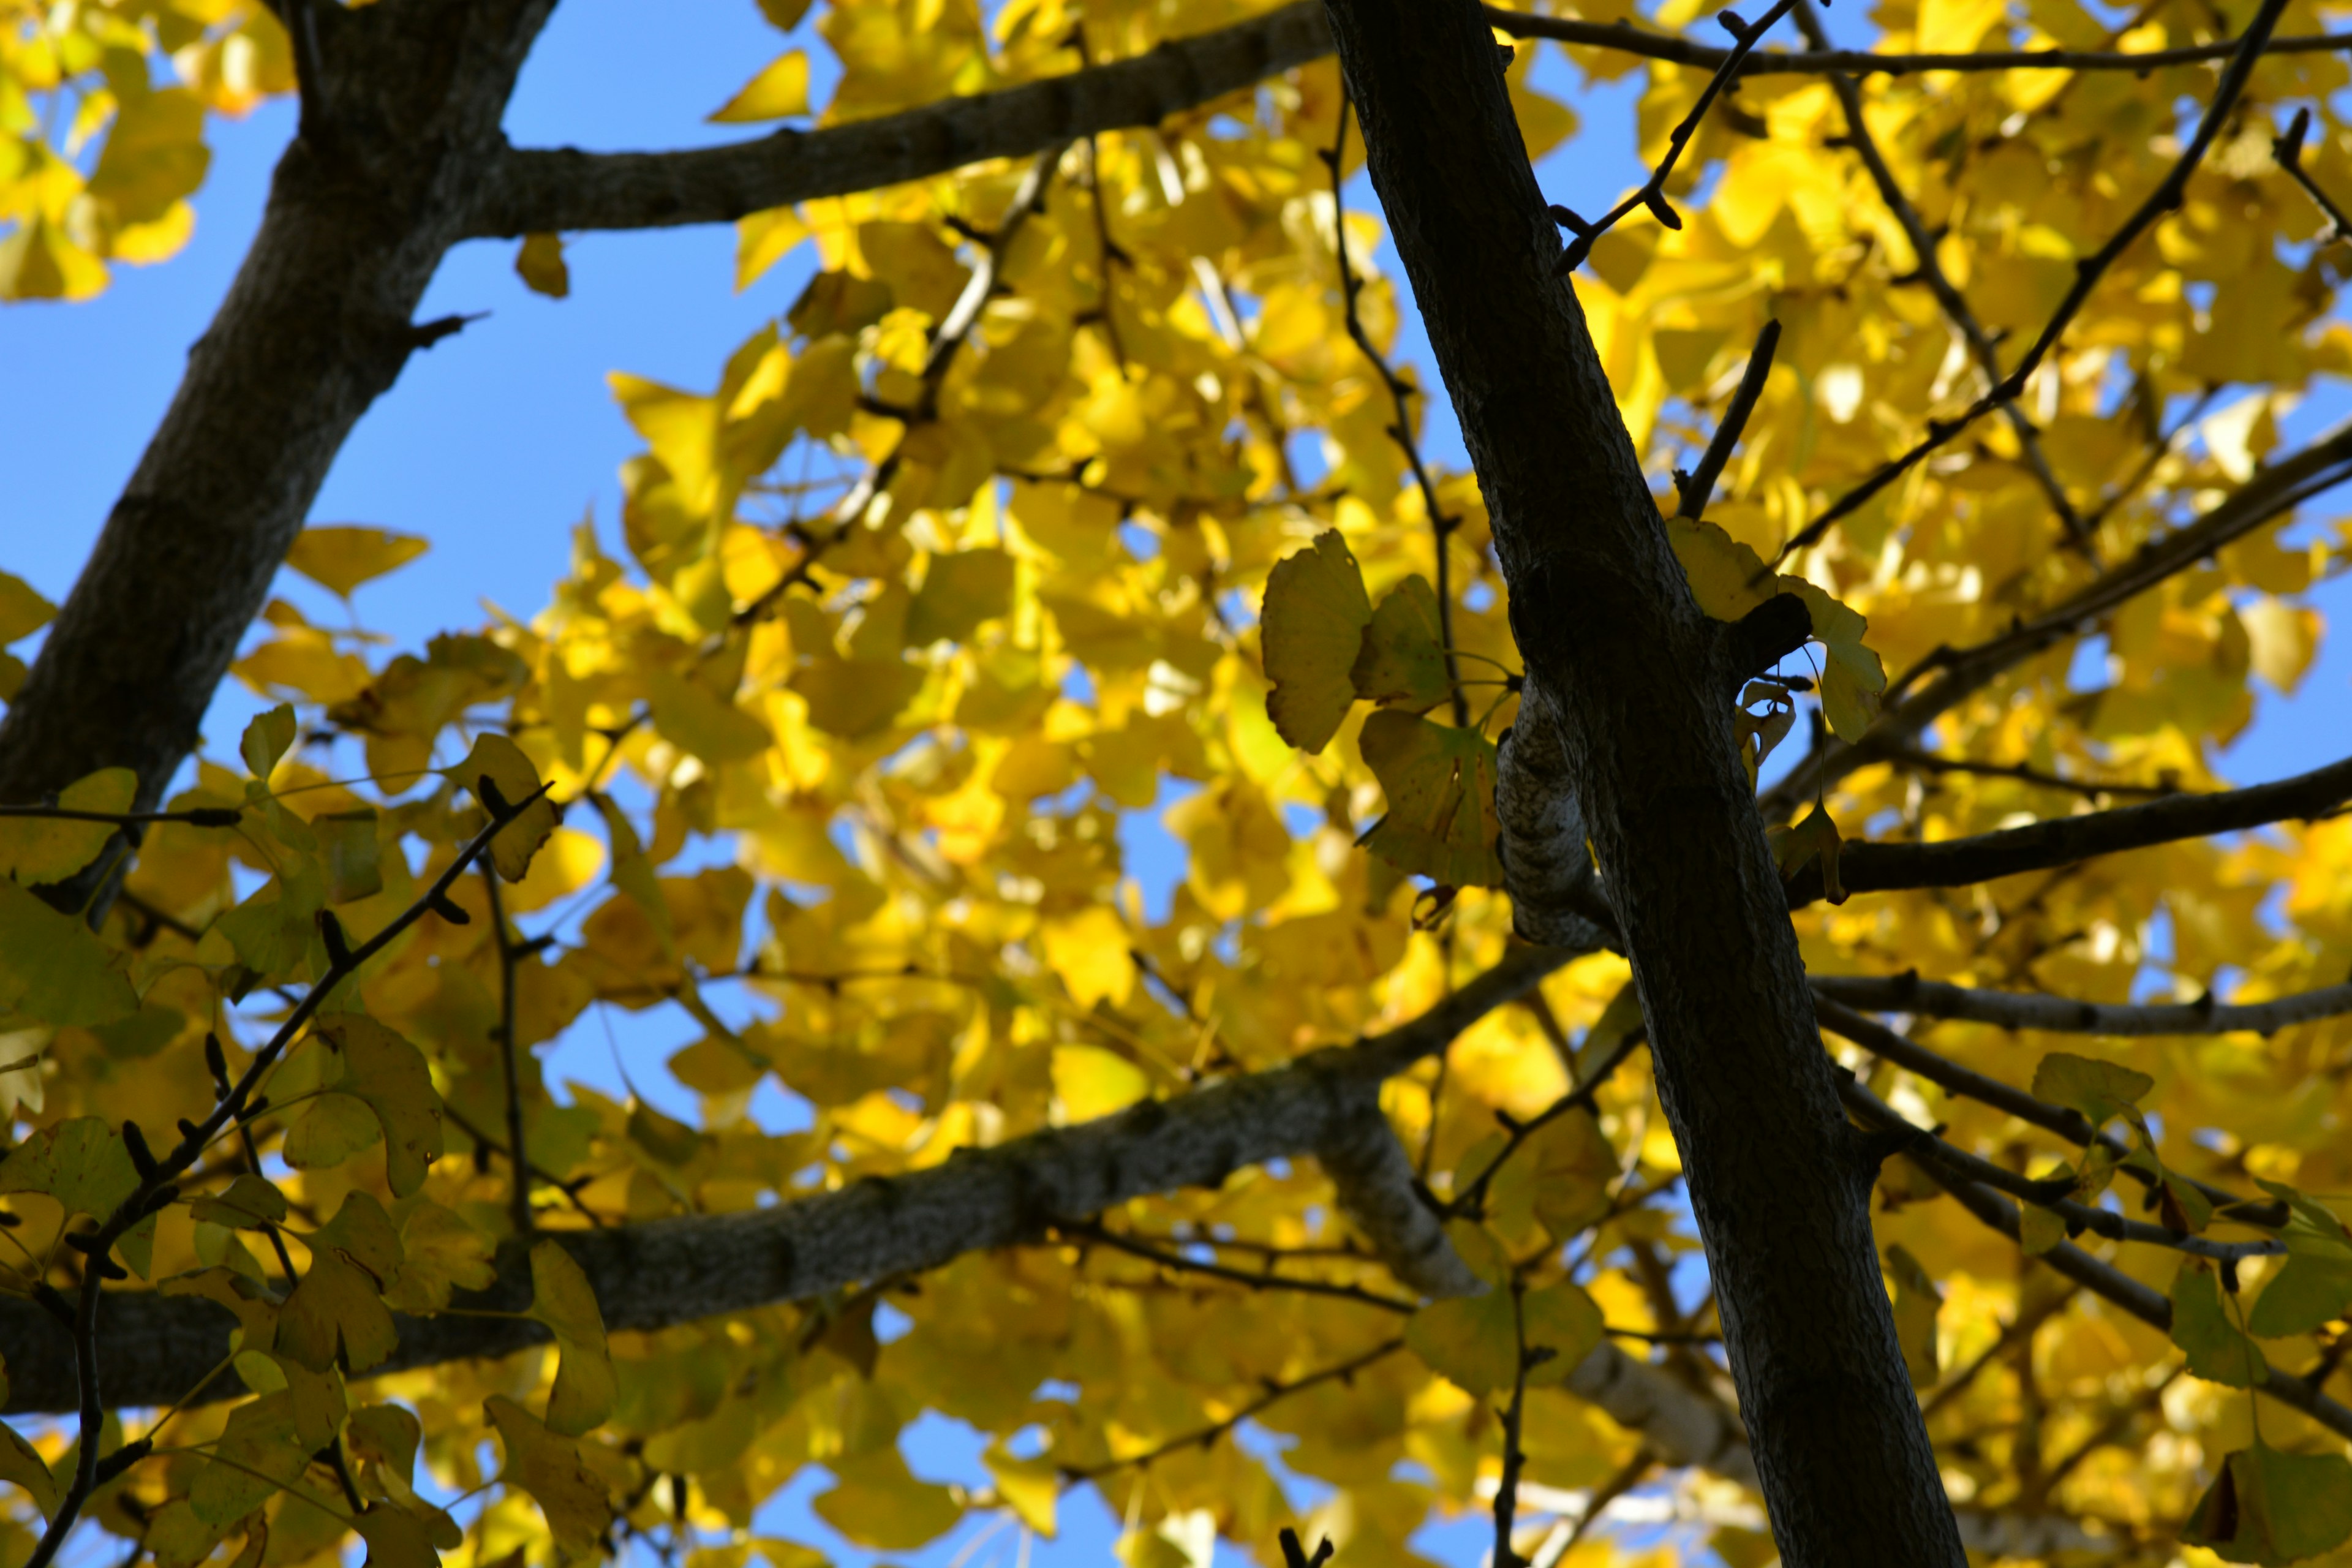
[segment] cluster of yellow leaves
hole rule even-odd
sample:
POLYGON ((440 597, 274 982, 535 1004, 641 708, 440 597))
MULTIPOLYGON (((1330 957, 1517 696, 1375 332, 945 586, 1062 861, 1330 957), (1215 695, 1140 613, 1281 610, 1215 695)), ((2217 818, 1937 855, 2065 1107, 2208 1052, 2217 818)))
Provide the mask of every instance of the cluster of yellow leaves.
MULTIPOLYGON (((475 878, 339 994, 275 1071, 251 1130, 278 1178, 226 1156, 117 1256, 135 1272, 222 1301, 246 1324, 238 1370, 260 1397, 174 1417, 170 1458, 133 1468, 96 1516, 163 1567, 290 1568, 332 1552, 350 1528, 391 1562, 615 1548, 683 1515, 699 1568, 805 1568, 808 1547, 750 1534, 759 1505, 813 1465, 833 1478, 816 1510, 875 1550, 912 1551, 986 1506, 1047 1532, 1070 1475, 1176 1444, 1103 1484, 1129 1520, 1129 1563, 1196 1562, 1217 1534, 1268 1555, 1289 1520, 1279 1472, 1233 1442, 1180 1442, 1255 1405, 1281 1469, 1332 1489, 1307 1528, 1364 1564, 1418 1562, 1409 1542, 1433 1512, 1473 1509, 1497 1468, 1496 1394, 1528 1346, 1558 1351, 1526 1394, 1527 1479, 1554 1489, 1600 1485, 1639 1444, 1559 1384, 1602 1326, 1683 1332, 1712 1321, 1672 1277, 1677 1161, 1638 1057, 1597 1102, 1516 1144, 1494 1121, 1529 1118, 1589 1073, 1629 1025, 1625 967, 1601 955, 1459 1041, 1444 1074, 1390 1086, 1384 1104, 1440 1195, 1487 1184, 1483 1223, 1454 1226, 1491 1293, 1402 1322, 1330 1298, 1247 1289, 1098 1249, 1043 1246, 967 1258, 910 1284, 615 1339, 543 1242, 531 1258, 558 1352, 381 1379, 356 1405, 345 1384, 388 1353, 389 1310, 430 1313, 478 1284, 509 1226, 504 1047, 520 1052, 526 1151, 541 1230, 730 1212, 942 1162, 1413 1017, 1497 955, 1510 929, 1492 839, 1494 742, 1517 659, 1475 486, 1441 477, 1440 505, 1461 520, 1439 570, 1385 385, 1347 339, 1335 247, 1370 281, 1359 302, 1369 337, 1391 343, 1398 297, 1370 268, 1377 225, 1351 213, 1341 234, 1319 156, 1338 132, 1328 60, 1156 130, 1072 147, 997 259, 999 290, 935 368, 937 337, 1025 171, 1002 165, 744 220, 744 281, 812 243, 816 279, 701 391, 614 375, 642 439, 625 474, 624 555, 583 527, 547 611, 374 662, 279 602, 237 670, 290 710, 250 732, 243 773, 209 764, 173 805, 237 810, 237 828, 155 828, 93 937, 29 889, 100 852, 104 834, 10 824, 0 885, 0 1094, 30 1131, 0 1176, 20 1217, 12 1270, 47 1262, 70 1212, 99 1212, 129 1172, 116 1128, 155 1129, 212 1104, 205 1034, 233 1071, 270 1016, 271 990, 325 972, 322 911, 358 936, 381 929, 486 821, 478 779, 539 818, 495 846, 514 957, 475 878), (576 1086, 560 1101, 530 1055, 597 1009, 677 1006, 694 1021, 667 1069, 700 1099, 698 1125, 576 1086), (992 1495, 917 1477, 899 1437, 924 1411, 987 1436, 992 1495), (1164 912, 1139 885, 1132 827, 1155 812, 1182 856, 1164 912), (440 1496, 509 1481, 457 1525, 415 1490, 421 1457, 440 1496), (364 1512, 309 1458, 341 1431, 364 1512), (809 1123, 778 1133, 751 1109, 781 1084, 809 1123)), ((2325 1435, 2273 1405, 2254 1432, 2242 1393, 2257 1358, 2294 1373, 2340 1343, 2351 1274, 2329 1199, 2352 1186, 2343 1132, 2351 1030, 2091 1043, 1938 1023, 1923 1039, 1979 1070, 2122 1121, 2168 1194, 2187 1175, 2297 1194, 2297 1251, 2241 1270, 2246 1321, 2210 1276, 2147 1247, 2116 1261, 2168 1293, 2179 1345, 2063 1285, 1890 1164, 1880 1237, 1910 1363, 1957 1497, 2162 1535, 2186 1522, 2271 1561, 2318 1540, 2305 1510, 2325 1435), (2040 1319, 2028 1353, 1985 1361, 2007 1321, 2040 1319)), ((1982 389, 1954 325, 1906 279, 1916 269, 1824 82, 1748 79, 1697 138, 1674 190, 1679 231, 1636 220, 1602 240, 1577 285, 1605 365, 1660 488, 1706 432, 1767 319, 1784 339, 1707 524, 1677 531, 1702 605, 1734 619, 1784 541, 1982 389)), ((2333 55, 2268 59, 2187 202, 2125 260, 2030 394, 2042 452, 2105 563, 2122 561, 2274 456, 2280 418, 2314 375, 2352 372, 2339 277, 2301 195, 2266 161, 2269 115, 2315 103, 2322 182, 2352 193, 2333 55)), ((2228 984, 2240 999, 2339 980, 2352 963, 2352 830, 2341 820, 2235 844, 2185 844, 1987 888, 1876 895, 1800 917, 1818 972, 1886 972, 2098 1000, 2228 984)), ((2176 151, 2171 104, 2208 91, 2210 70, 1874 79, 1872 130, 1979 321, 2025 338, 2176 151)), ((2025 664, 1943 720, 1924 743, 2002 767, 2152 787, 2215 784, 2216 751, 2250 720, 2257 679, 2290 689, 2310 661, 2317 618, 2295 596, 2341 555, 2256 534, 2118 611, 2099 686, 2080 689, 2071 646, 2025 664)), ((1780 566, 1824 648, 1821 701, 1836 732, 1865 727, 1886 674, 2062 600, 2100 568, 2064 547, 2015 432, 1991 420, 1780 566)), ((1073 68, 1243 15, 1243 7, 840 0, 813 25, 843 67, 834 122, 1073 68)), ((1381 1285, 1310 1164, 1138 1203, 1105 1223, 1228 1262, 1381 1285)), ((2009 773, 1854 773, 1789 833, 1783 854, 1981 831, 2074 808, 2078 795, 2009 773)), ((1885 1, 1886 48, 2100 44, 2107 31, 2071 0, 2029 8, 1885 1)), ((276 37, 259 11, 219 7, 184 37, 156 6, 74 8, 75 33, 152 26, 157 47, 217 49, 182 74, 232 108, 236 39, 276 37)), ((1955 1142, 2049 1174, 2063 1151, 1880 1062, 1869 1081, 1955 1142)), ((314 530, 292 563, 341 595, 413 555, 417 542, 366 530, 314 530)), ((809 74, 796 44, 719 112, 729 121, 802 112, 809 74)), ((1704 79, 1650 65, 1640 125, 1659 142, 1704 79)), ((2203 8, 2141 12, 2126 47, 2228 36, 2203 8)), ((1514 98, 1539 153, 1573 124, 1514 67, 1514 98)), ((0 577, 0 647, 38 628, 47 606, 0 577)), ((1790 683, 1742 731, 1759 763, 1795 713, 1790 683)), ((563 289, 560 244, 526 243, 534 287, 563 289)), ((247 53, 245 89, 282 88, 282 59, 247 53)), ((119 780, 85 781, 75 800, 127 798, 119 780)))
POLYGON ((87 298, 104 289, 109 259, 144 264, 167 258, 187 242, 195 218, 189 202, 209 166, 203 125, 207 112, 243 113, 265 96, 292 89, 290 47, 283 30, 259 0, 84 0, 75 5, 9 0, 0 6, 0 300, 87 298))

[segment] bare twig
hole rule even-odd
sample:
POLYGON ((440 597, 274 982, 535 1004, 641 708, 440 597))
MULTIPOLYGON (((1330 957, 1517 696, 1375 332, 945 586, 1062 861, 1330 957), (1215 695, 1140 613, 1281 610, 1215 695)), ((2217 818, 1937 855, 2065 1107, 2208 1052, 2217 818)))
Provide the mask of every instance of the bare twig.
POLYGON ((1739 383, 1696 470, 1686 475, 1677 469, 1673 477, 1678 491, 1677 517, 1696 521, 1702 518, 1718 478, 1732 454, 1767 381, 1782 329, 1778 319, 1769 321, 1759 333, 1739 383))
POLYGON ((1070 1480, 1092 1480, 1130 1468, 1145 1467, 1168 1455, 1190 1447, 1210 1447, 1239 1426, 1288 1396, 1328 1382, 1345 1380, 1403 1348, 1405 1341, 1400 1336, 1383 1342, 1353 1357, 1286 1382, 1267 1381, 1264 1392, 1223 1420, 1169 1439, 1138 1454, 1092 1466, 1063 1467, 1061 1474, 1070 1480))
POLYGON ((1333 203, 1334 239, 1348 335, 1381 380, 1392 402, 1395 416, 1387 431, 1400 449, 1416 482, 1432 531, 1439 637, 1454 720, 1457 729, 1471 723, 1467 698, 1461 682, 1454 629, 1450 540, 1461 520, 1444 511, 1413 433, 1410 398, 1420 395, 1421 388, 1395 370, 1372 342, 1362 323, 1358 300, 1365 282, 1355 275, 1349 254, 1344 198, 1344 155, 1352 106, 1343 82, 1334 145, 1320 154, 1328 169, 1333 203))
POLYGON ((1418 1310, 1418 1301, 1388 1295, 1352 1284, 1278 1275, 1269 1271, 1254 1271, 1192 1258, 1109 1229, 1095 1221, 1057 1220, 1053 1227, 1066 1237, 1108 1247, 1151 1262, 1165 1268, 1225 1280, 1254 1289, 1288 1291, 1351 1301, 1405 1315, 1418 1310))
POLYGON ((2330 221, 2332 226, 2327 240, 2352 239, 2352 216, 2348 216, 2342 206, 2321 187, 2302 163, 2301 154, 2310 122, 2310 110, 2305 107, 2298 110, 2288 132, 2272 142, 2275 160, 2294 180, 2330 221))
POLYGON ((485 864, 482 869, 500 982, 499 1034, 510 1173, 509 1212, 514 1236, 528 1240, 533 1234, 530 1193, 532 1173, 527 1155, 517 1042, 517 970, 522 946, 509 934, 496 871, 485 864))
POLYGON ((1992 991, 1919 979, 1915 971, 1894 976, 1812 976, 1815 994, 1855 1008, 1982 1022, 2013 1029, 2128 1037, 2217 1035, 2244 1030, 2267 1035, 2294 1025, 2352 1013, 2352 984, 2316 988, 2259 1003, 2222 1005, 2210 995, 2188 1004, 2097 1004, 2042 994, 1992 991))

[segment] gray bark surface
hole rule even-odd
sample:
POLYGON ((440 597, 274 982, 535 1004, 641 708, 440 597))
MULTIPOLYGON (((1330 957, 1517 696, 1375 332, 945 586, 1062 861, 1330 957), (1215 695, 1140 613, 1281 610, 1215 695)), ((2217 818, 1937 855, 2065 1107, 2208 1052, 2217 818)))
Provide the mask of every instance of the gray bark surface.
MULTIPOLYGON (((1363 124, 1372 174, 1486 499, 1530 691, 1524 709, 1549 727, 1539 744, 1507 746, 1500 767, 1532 825, 1543 803, 1572 790, 1643 1000, 1661 1099, 1677 1139, 1775 1536, 1790 1568, 1963 1563, 1963 1551, 1901 1359, 1868 1220, 1869 1175, 1832 1089, 1778 870, 1733 741, 1726 634, 1693 603, 1570 286, 1552 272, 1561 247, 1521 143, 1490 27, 1469 0, 1331 0, 1332 30, 1363 124)), ((1570 851, 1551 855, 1538 893, 1557 885, 1570 851)))

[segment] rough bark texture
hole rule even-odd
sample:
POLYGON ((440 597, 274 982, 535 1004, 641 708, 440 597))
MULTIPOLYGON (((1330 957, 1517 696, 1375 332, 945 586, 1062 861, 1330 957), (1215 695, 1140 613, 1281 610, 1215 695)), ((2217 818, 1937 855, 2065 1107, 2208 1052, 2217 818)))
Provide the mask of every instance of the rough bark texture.
POLYGON ((1572 788, 1644 1004, 1661 1097, 1681 1150, 1775 1534, 1790 1565, 1960 1564, 1963 1551, 1902 1363, 1867 1218, 1868 1175, 1833 1093, 1780 884, 1732 738, 1727 638, 1693 604, 1570 287, 1552 274, 1560 247, 1514 122, 1492 32, 1471 0, 1331 0, 1332 31, 1364 125, 1371 168, 1489 506, 1531 692, 1522 718, 1544 728, 1503 752, 1509 790, 1525 799, 1572 788))
POLYGON ((433 341, 411 319, 442 255, 457 236, 471 184, 502 140, 499 123, 514 79, 554 0, 406 0, 363 9, 319 8, 326 77, 306 85, 305 129, 278 165, 260 230, 212 325, 191 351, 186 374, 0 729, 0 801, 29 801, 104 765, 129 765, 140 774, 139 807, 152 806, 198 738, 202 717, 345 437, 415 350, 433 341))
POLYGON ((787 129, 748 142, 708 149, 647 153, 589 153, 572 149, 509 150, 490 169, 471 233, 503 237, 579 229, 627 229, 719 222, 811 198, 902 183, 991 158, 1027 156, 1095 132, 1153 124, 1329 53, 1331 45, 1318 0, 1299 2, 1212 33, 1163 44, 1148 54, 989 94, 952 99, 905 112, 807 132, 787 129))

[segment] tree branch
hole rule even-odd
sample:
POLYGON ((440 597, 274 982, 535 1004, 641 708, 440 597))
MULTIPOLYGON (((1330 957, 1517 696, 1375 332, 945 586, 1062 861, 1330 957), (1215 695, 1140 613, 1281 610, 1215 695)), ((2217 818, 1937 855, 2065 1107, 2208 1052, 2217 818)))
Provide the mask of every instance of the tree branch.
MULTIPOLYGON (((1838 858, 1839 879, 1848 892, 1966 886, 2026 872, 2058 868, 2095 858, 2299 818, 2308 820, 2330 814, 2352 796, 2352 758, 2294 777, 2239 790, 2168 796, 2147 803, 2047 820, 2004 831, 1923 844, 1859 842, 1844 847, 1838 858)), ((1818 861, 1808 863, 1789 883, 1790 907, 1800 907, 1822 896, 1822 870, 1818 861)))
POLYGON ((756 140, 715 148, 647 153, 590 153, 570 149, 506 150, 487 173, 467 229, 470 237, 516 237, 536 232, 634 229, 731 221, 754 212, 916 180, 988 159, 1027 156, 1095 133, 1152 125, 1330 52, 1330 39, 1318 0, 1301 0, 1263 16, 1160 47, 1145 54, 994 92, 951 99, 902 113, 808 132, 783 130, 756 140))
POLYGON ((2215 1035, 2245 1030, 2266 1035, 2296 1024, 2352 1014, 2352 983, 2301 992, 2255 1004, 2222 1005, 2209 997, 2195 1003, 2138 1005, 2096 1004, 2042 994, 1992 991, 1919 979, 1915 972, 1895 976, 1812 976, 1815 994, 1855 1008, 1990 1023, 2007 1028, 2123 1037, 2215 1035))
MULTIPOLYGON (((683 1216, 606 1230, 556 1235, 586 1271, 610 1330, 644 1330, 806 1298, 846 1284, 931 1268, 968 1252, 1037 1240, 1058 1219, 1095 1215, 1134 1197, 1222 1183, 1232 1172, 1266 1161, 1354 1148, 1371 1130, 1380 1082, 1436 1051, 1469 1023, 1519 995, 1574 954, 1522 948, 1411 1023, 1356 1046, 1323 1050, 1285 1068, 1228 1080, 1167 1102, 1148 1101, 1112 1117, 958 1154, 941 1165, 897 1178, 869 1177, 840 1190, 745 1214, 683 1216)), ((138 1291, 103 1292, 96 1310, 110 1406, 164 1405, 178 1399, 226 1354, 234 1318, 210 1301, 138 1291)), ((29 1301, 0 1299, 0 1342, 10 1347, 11 1411, 61 1411, 77 1405, 72 1353, 65 1332, 29 1301)), ((452 1315, 400 1321, 400 1344, 383 1372, 508 1353, 545 1337, 533 1321, 452 1315)), ((454 1303, 462 1308, 518 1312, 530 1305, 531 1285, 525 1243, 501 1247, 497 1283, 454 1303)), ((242 1385, 225 1375, 203 1397, 235 1397, 242 1385)))

